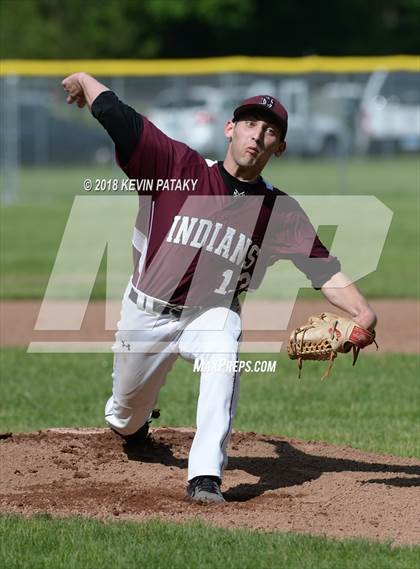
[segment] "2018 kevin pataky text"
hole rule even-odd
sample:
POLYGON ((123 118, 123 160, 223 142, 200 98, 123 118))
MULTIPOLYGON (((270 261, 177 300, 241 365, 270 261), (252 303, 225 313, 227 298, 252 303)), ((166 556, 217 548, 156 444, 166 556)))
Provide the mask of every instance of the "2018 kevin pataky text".
POLYGON ((197 185, 198 179, 180 179, 172 178, 168 179, 164 178, 148 179, 149 178, 135 179, 101 178, 103 179, 86 179, 83 184, 84 190, 88 192, 111 192, 115 193, 122 192, 139 192, 143 193, 157 191, 167 191, 194 192, 197 185))

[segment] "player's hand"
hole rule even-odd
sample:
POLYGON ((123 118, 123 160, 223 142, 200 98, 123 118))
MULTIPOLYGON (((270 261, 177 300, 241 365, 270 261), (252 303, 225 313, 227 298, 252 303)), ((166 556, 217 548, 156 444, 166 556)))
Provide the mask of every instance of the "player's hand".
POLYGON ((76 102, 79 108, 83 108, 87 102, 85 96, 83 87, 81 82, 83 73, 75 73, 70 75, 63 80, 62 83, 64 90, 68 93, 67 102, 69 104, 76 102))

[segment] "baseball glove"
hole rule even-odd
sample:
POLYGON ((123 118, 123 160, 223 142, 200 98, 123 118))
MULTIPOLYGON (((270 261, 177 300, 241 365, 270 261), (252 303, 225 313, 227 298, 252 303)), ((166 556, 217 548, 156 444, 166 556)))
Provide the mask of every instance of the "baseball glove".
POLYGON ((373 342, 379 349, 375 339, 375 331, 370 331, 360 326, 350 319, 326 312, 318 316, 311 316, 306 323, 293 331, 290 337, 287 348, 288 354, 291 359, 297 359, 300 378, 301 374, 303 360, 329 360, 329 365, 321 379, 329 376, 334 361, 338 353, 347 353, 353 349, 353 366, 356 363, 360 350, 373 342))

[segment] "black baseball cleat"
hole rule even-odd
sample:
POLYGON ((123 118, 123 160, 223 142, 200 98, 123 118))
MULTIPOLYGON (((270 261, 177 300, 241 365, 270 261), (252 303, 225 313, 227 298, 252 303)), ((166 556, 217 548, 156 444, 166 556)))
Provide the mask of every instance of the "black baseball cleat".
POLYGON ((138 448, 144 446, 148 437, 149 429, 149 422, 147 421, 143 426, 134 433, 129 435, 125 435, 120 433, 111 427, 112 431, 122 438, 126 447, 133 448, 137 447, 138 448))
POLYGON ((148 437, 149 431, 149 422, 147 421, 143 426, 134 433, 129 435, 123 435, 126 444, 132 446, 142 446, 146 441, 148 437))
POLYGON ((198 476, 188 481, 187 493, 187 497, 192 500, 205 503, 226 503, 220 489, 221 481, 217 476, 198 476))
POLYGON ((145 423, 143 426, 138 429, 135 433, 128 435, 124 435, 112 429, 114 432, 124 439, 125 445, 129 448, 139 448, 145 445, 148 438, 149 432, 149 427, 152 419, 156 419, 160 417, 160 409, 154 409, 151 414, 149 419, 145 423))

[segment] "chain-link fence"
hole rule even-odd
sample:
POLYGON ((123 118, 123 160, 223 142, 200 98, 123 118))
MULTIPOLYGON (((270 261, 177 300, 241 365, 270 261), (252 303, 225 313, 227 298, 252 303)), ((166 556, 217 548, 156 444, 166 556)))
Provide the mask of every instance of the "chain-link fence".
MULTIPOLYGON (((416 64, 420 58, 408 58, 406 69, 387 70, 379 61, 370 71, 357 72, 343 65, 343 71, 297 72, 299 68, 282 72, 214 72, 206 74, 178 74, 172 69, 169 75, 117 75, 114 62, 112 75, 99 74, 95 76, 117 93, 120 98, 148 117, 169 136, 185 142, 208 158, 223 157, 226 144, 222 126, 232 115, 233 108, 241 100, 254 94, 270 94, 280 99, 289 111, 288 155, 303 156, 344 157, 357 154, 367 156, 373 153, 412 153, 420 150, 420 68, 416 64)), ((13 193, 13 173, 23 166, 36 166, 108 163, 113 159, 112 145, 107 135, 86 112, 78 112, 66 104, 61 80, 66 74, 31 75, 14 73, 8 70, 1 75, 1 161, 4 188, 13 193)), ((83 68, 83 62, 74 62, 73 72, 83 68)))

